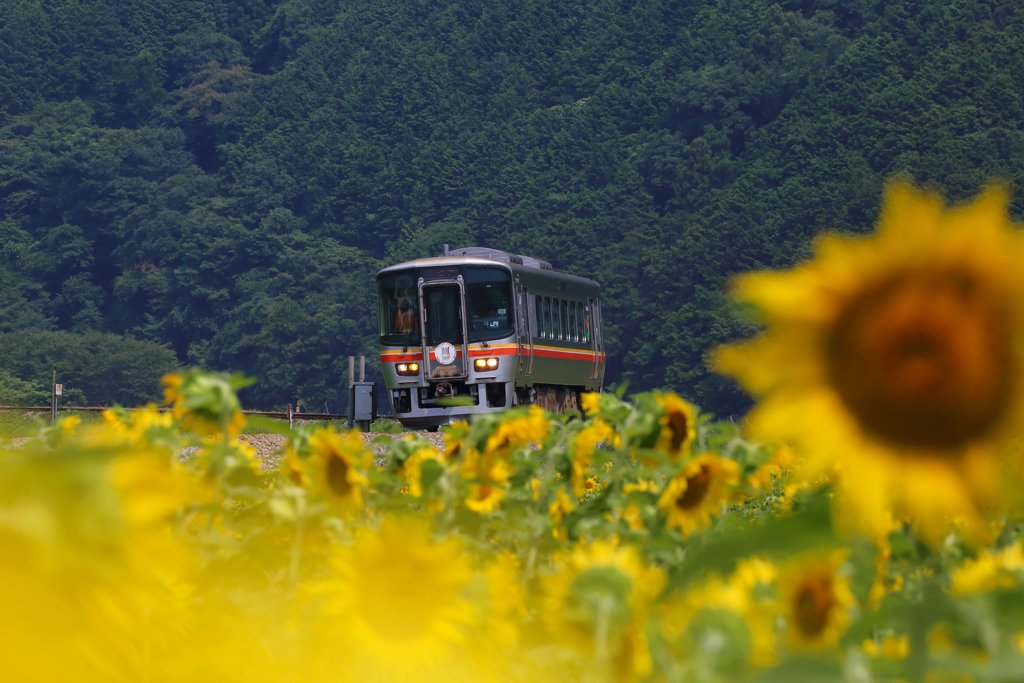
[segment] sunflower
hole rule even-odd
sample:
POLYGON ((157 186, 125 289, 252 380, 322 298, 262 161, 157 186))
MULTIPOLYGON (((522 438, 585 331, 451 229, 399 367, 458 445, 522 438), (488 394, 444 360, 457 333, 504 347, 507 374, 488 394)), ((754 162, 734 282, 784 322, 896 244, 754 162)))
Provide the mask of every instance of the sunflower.
POLYGON ((997 551, 987 550, 972 559, 966 561, 958 568, 951 573, 951 591, 959 595, 1003 589, 1013 588, 1024 571, 1024 548, 1019 540, 997 551))
POLYGON ((462 477, 469 480, 481 480, 503 485, 507 482, 513 471, 512 467, 502 453, 490 453, 485 455, 470 447, 465 452, 461 468, 462 477))
POLYGON ((863 641, 862 646, 862 650, 871 657, 883 657, 893 659, 903 659, 907 657, 909 653, 909 639, 906 635, 894 636, 890 635, 883 638, 879 641, 874 638, 868 638, 863 641))
POLYGON ((428 446, 417 450, 404 461, 403 466, 403 475, 407 482, 411 493, 414 497, 419 497, 423 495, 422 483, 422 467, 424 463, 432 461, 444 467, 440 453, 433 446, 428 446))
POLYGON ((657 506, 666 511, 668 518, 666 523, 668 528, 679 528, 684 536, 710 525, 711 515, 719 513, 723 504, 733 499, 735 494, 727 489, 738 485, 740 469, 735 461, 724 459, 713 453, 705 453, 685 463, 679 473, 667 484, 658 501, 657 506))
POLYGON ((538 443, 547 437, 550 427, 550 422, 544 415, 544 411, 536 405, 531 405, 524 416, 515 416, 500 423, 488 438, 485 448, 485 454, 489 455, 502 451, 506 452, 516 446, 524 446, 530 443, 538 443))
POLYGON ((181 420, 183 428, 196 432, 204 437, 223 436, 235 439, 247 423, 235 391, 245 385, 244 381, 234 377, 228 377, 200 371, 191 371, 183 375, 169 374, 162 376, 161 383, 165 386, 164 402, 171 405, 174 419, 181 420))
POLYGON ((600 400, 601 394, 597 392, 588 392, 581 395, 581 405, 584 411, 587 415, 592 417, 600 411, 600 400))
POLYGON ((124 444, 134 444, 148 441, 147 434, 150 428, 156 427, 168 432, 172 426, 174 418, 170 412, 159 412, 154 404, 149 404, 145 408, 131 411, 118 408, 104 410, 101 414, 102 421, 85 426, 79 440, 88 447, 98 447, 103 445, 124 444))
POLYGON ((365 449, 362 437, 357 433, 337 434, 332 427, 318 430, 310 437, 310 449, 312 454, 308 461, 308 473, 315 489, 321 496, 347 515, 363 508, 362 489, 368 485, 368 480, 359 470, 361 458, 365 449))
POLYGON ((610 444, 614 448, 619 448, 622 443, 621 437, 605 422, 598 418, 578 432, 574 440, 574 456, 572 464, 571 479, 575 495, 582 498, 589 490, 586 486, 587 477, 593 461, 593 453, 599 444, 610 444))
POLYGON ((575 508, 564 489, 560 487, 555 490, 555 500, 549 504, 549 513, 552 518, 553 525, 552 534, 555 539, 562 541, 567 540, 567 529, 561 526, 561 521, 575 508))
POLYGON ((797 462, 795 456, 789 447, 783 445, 778 447, 769 459, 748 476, 747 485, 752 488, 756 488, 769 493, 773 491, 775 481, 783 477, 796 466, 797 462))
POLYGON ((593 476, 586 479, 583 486, 585 494, 589 494, 599 492, 603 487, 603 482, 597 476, 593 476))
POLYGON ((469 494, 465 500, 466 507, 479 513, 486 514, 495 510, 506 496, 504 487, 512 473, 512 468, 505 456, 508 452, 500 452, 484 455, 475 449, 470 448, 465 451, 460 473, 468 483, 469 494))
POLYGON ((282 461, 280 469, 281 474, 295 485, 304 489, 309 487, 310 483, 306 467, 299 455, 297 450, 293 445, 289 444, 286 449, 285 455, 282 461))
POLYGON ((486 631, 488 640, 503 648, 508 648, 515 644, 519 636, 519 624, 528 613, 526 606, 526 585, 520 578, 520 565, 514 553, 504 550, 496 556, 493 562, 489 563, 484 572, 487 584, 488 596, 486 615, 487 624, 486 631))
POLYGON ((634 504, 630 504, 622 512, 621 518, 627 523, 629 529, 633 531, 638 531, 644 528, 643 520, 642 520, 639 507, 634 504))
POLYGON ((589 545, 579 545, 566 555, 554 559, 554 572, 542 578, 543 598, 543 618, 555 640, 572 647, 580 654, 593 660, 598 667, 610 663, 622 678, 634 678, 650 672, 651 666, 644 626, 651 605, 664 586, 665 577, 661 570, 644 564, 634 547, 619 545, 615 538, 595 541, 589 545))
POLYGON ((195 506, 205 500, 206 493, 199 480, 187 473, 175 453, 149 448, 135 448, 118 454, 108 465, 108 480, 113 489, 120 494, 122 511, 126 520, 134 524, 143 525, 166 521, 178 512, 195 506))
POLYGON ((953 209, 944 209, 941 198, 899 181, 888 186, 877 235, 853 240, 830 235, 817 241, 815 260, 785 273, 751 273, 734 282, 735 297, 762 310, 768 335, 752 343, 719 349, 715 363, 720 371, 734 376, 761 401, 750 416, 751 433, 757 438, 795 442, 807 457, 810 477, 838 465, 847 520, 868 526, 871 536, 884 524, 884 510, 894 506, 914 520, 929 539, 940 540, 955 516, 967 519, 969 532, 981 530, 980 508, 998 492, 996 451, 1000 443, 1019 431, 1024 397, 1021 360, 1024 349, 1024 246, 1007 218, 1008 193, 1003 186, 990 186, 971 204, 953 209))
POLYGON ((446 460, 450 462, 456 459, 464 452, 465 446, 465 441, 469 434, 470 428, 469 423, 463 420, 459 420, 451 423, 445 430, 445 444, 444 456, 446 460))
POLYGON ((841 570, 845 559, 845 551, 797 557, 778 571, 778 588, 780 595, 779 607, 786 621, 786 635, 788 644, 795 649, 817 650, 835 647, 851 622, 850 610, 855 604, 855 600, 849 588, 849 580, 841 570))
POLYGON ((489 484, 470 484, 468 487, 469 493, 465 501, 466 507, 476 512, 483 514, 489 513, 497 509, 501 501, 507 496, 503 488, 489 484))
POLYGON ((331 558, 332 576, 316 585, 311 592, 322 599, 322 611, 330 619, 328 626, 339 639, 338 646, 358 655, 349 659, 353 667, 366 668, 350 673, 368 675, 371 680, 421 680, 431 667, 442 667, 457 656, 458 646, 466 641, 469 629, 477 619, 476 611, 465 595, 473 576, 468 556, 462 542, 452 538, 437 542, 431 541, 429 525, 421 518, 387 519, 379 532, 363 531, 352 546, 340 548, 331 558))
POLYGON ((685 661, 700 657, 717 668, 734 668, 746 660, 758 665, 770 665, 775 659, 774 607, 769 590, 775 579, 775 566, 759 558, 749 558, 740 561, 732 575, 724 579, 715 574, 681 594, 674 594, 659 606, 660 621, 665 635, 685 661))
POLYGON ((693 406, 682 399, 674 393, 654 395, 656 402, 664 409, 665 413, 660 419, 661 431, 655 448, 664 452, 668 455, 669 460, 674 462, 684 459, 689 455, 691 445, 695 437, 694 421, 696 412, 693 406))

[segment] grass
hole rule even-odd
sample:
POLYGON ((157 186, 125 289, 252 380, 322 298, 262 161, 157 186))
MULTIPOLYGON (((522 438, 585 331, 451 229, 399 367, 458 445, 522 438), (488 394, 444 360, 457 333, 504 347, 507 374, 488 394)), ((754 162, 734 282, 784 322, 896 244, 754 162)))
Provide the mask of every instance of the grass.
MULTIPOLYGON (((48 411, 25 411, 12 410, 8 411, 0 411, 0 438, 7 439, 14 437, 31 437, 37 435, 40 429, 50 424, 50 416, 48 411)), ((370 433, 400 433, 405 431, 400 422, 390 417, 380 417, 370 425, 370 433)), ((287 420, 277 418, 261 417, 257 420, 254 420, 242 430, 242 434, 256 434, 267 433, 266 422, 272 422, 287 426, 287 420)), ((60 415, 78 414, 84 425, 102 419, 99 412, 87 411, 61 410, 60 415)), ((339 432, 348 428, 343 420, 322 420, 315 423, 319 427, 327 427, 333 424, 339 432)), ((296 414, 296 419, 302 419, 300 414, 296 414)))
MULTIPOLYGON (((40 429, 50 424, 50 411, 31 411, 5 410, 0 412, 0 438, 8 439, 14 437, 31 437, 37 435, 40 429)), ((84 425, 102 419, 99 412, 89 411, 61 410, 58 415, 77 415, 84 425)))
POLYGON ((370 424, 369 433, 400 433, 406 431, 399 421, 389 417, 377 417, 379 418, 370 424))

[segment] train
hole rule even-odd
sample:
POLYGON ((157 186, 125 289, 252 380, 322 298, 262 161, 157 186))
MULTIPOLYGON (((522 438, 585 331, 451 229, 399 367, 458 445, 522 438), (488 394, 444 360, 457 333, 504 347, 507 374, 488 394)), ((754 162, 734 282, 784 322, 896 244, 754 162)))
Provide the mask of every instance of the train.
POLYGON ((473 415, 505 411, 517 405, 536 405, 556 413, 578 410, 582 393, 602 390, 606 360, 602 333, 600 286, 592 280, 555 271, 548 262, 495 249, 472 247, 451 250, 444 244, 442 256, 407 261, 380 270, 377 275, 380 362, 394 417, 407 429, 434 431, 455 420, 470 420, 473 415))

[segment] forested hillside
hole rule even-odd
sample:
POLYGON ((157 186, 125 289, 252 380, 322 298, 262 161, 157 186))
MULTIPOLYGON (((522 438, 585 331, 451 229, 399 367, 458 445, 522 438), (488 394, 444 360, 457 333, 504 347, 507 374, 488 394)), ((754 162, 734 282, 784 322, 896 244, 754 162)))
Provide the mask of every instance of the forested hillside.
POLYGON ((63 334, 71 346, 100 331, 169 347, 180 363, 242 371, 261 380, 243 396, 252 407, 295 403, 342 410, 348 354, 375 355, 373 272, 394 260, 437 253, 441 244, 493 246, 534 256, 603 283, 611 382, 629 381, 632 389, 673 388, 714 413, 740 414, 748 401, 732 384, 709 373, 703 355, 714 344, 755 331, 721 296, 729 275, 753 267, 785 267, 806 256, 812 237, 826 228, 859 233, 872 228, 885 179, 899 173, 941 187, 956 199, 969 197, 993 174, 1024 185, 1024 9, 1014 0, 810 0, 787 2, 711 0, 445 0, 0 0, 0 334, 0 366, 13 380, 30 381, 25 345, 39 345, 35 333, 63 334))

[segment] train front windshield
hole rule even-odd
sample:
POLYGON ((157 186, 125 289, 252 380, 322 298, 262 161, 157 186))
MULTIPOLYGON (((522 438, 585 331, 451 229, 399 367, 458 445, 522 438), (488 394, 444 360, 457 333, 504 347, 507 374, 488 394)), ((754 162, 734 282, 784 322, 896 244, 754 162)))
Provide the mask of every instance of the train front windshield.
POLYGON ((465 303, 458 301, 458 288, 430 286, 432 277, 439 277, 435 269, 410 269, 383 274, 378 280, 379 332, 382 344, 411 346, 420 344, 420 329, 421 303, 418 297, 417 284, 420 277, 425 279, 424 295, 427 300, 427 326, 428 342, 431 346, 444 341, 458 344, 462 343, 462 311, 468 309, 466 324, 469 342, 489 341, 508 337, 514 333, 514 316, 510 272, 502 268, 479 266, 470 266, 462 268, 445 267, 444 277, 450 280, 453 274, 462 274, 465 285, 465 303))
POLYGON ((378 279, 379 306, 379 330, 382 343, 397 345, 420 345, 419 302, 417 291, 417 276, 414 269, 389 273, 378 279))
POLYGON ((500 268, 469 267, 466 274, 467 290, 467 302, 469 306, 469 313, 468 325, 470 341, 483 341, 508 337, 514 333, 511 288, 511 279, 508 271, 500 268))

